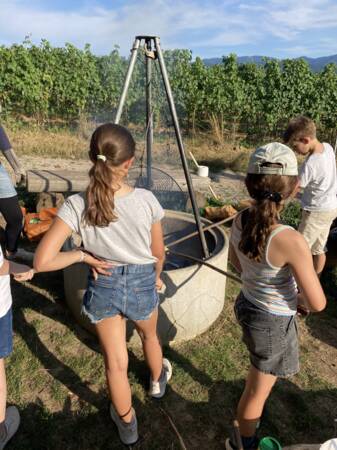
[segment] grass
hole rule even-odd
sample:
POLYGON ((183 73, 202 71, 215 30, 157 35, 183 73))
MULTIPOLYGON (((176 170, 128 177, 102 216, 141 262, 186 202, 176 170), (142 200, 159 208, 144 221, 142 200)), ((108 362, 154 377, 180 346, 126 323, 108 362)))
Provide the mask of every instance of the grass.
MULTIPOLYGON (((13 283, 15 345, 13 353, 7 362, 8 402, 18 405, 23 420, 19 432, 8 446, 8 450, 79 450, 122 449, 108 414, 108 403, 102 358, 95 339, 76 324, 64 303, 63 281, 61 272, 47 274, 39 274, 30 283, 13 283)), ((130 349, 130 377, 135 407, 137 411, 142 439, 136 448, 142 450, 181 449, 178 432, 187 449, 223 449, 225 440, 229 433, 237 402, 241 394, 248 365, 247 353, 241 341, 241 333, 233 315, 233 304, 239 288, 228 279, 225 306, 218 320, 206 333, 191 341, 165 348, 165 353, 173 363, 174 373, 166 398, 158 402, 151 401, 146 394, 148 374, 140 349, 130 349), (169 418, 174 422, 176 432, 169 418)), ((326 311, 299 323, 301 339, 301 372, 291 379, 278 381, 267 404, 262 423, 261 435, 273 435, 284 445, 304 442, 317 444, 334 436, 333 422, 337 415, 337 304, 335 298, 337 274, 333 269, 325 272, 322 278, 330 302, 326 311)), ((51 132, 33 127, 23 133, 22 129, 12 130, 10 136, 18 153, 53 157, 86 157, 90 124, 81 130, 51 132)), ((208 135, 186 140, 186 150, 192 150, 198 161, 218 170, 227 169, 244 172, 250 150, 217 143, 208 135)), ((162 162, 173 161, 176 150, 171 138, 169 146, 161 141, 157 158, 162 162)), ((297 206, 290 205, 285 212, 287 222, 298 219, 297 206)), ((22 202, 34 204, 35 199, 20 191, 22 202)))
MULTIPOLYGON (((35 449, 75 450, 122 449, 108 415, 108 401, 105 384, 103 362, 95 339, 77 325, 64 305, 61 272, 50 274, 39 274, 30 283, 13 283, 15 349, 7 364, 9 403, 16 403, 21 410, 22 422, 19 432, 8 446, 9 450, 35 449)), ((222 449, 235 413, 235 408, 243 388, 248 362, 246 351, 241 341, 241 333, 233 316, 233 303, 239 287, 228 280, 225 306, 221 315, 209 331, 189 342, 165 348, 165 353, 174 365, 174 375, 165 398, 157 403, 146 396, 148 373, 139 349, 130 349, 130 379, 142 437, 136 449, 181 449, 179 439, 170 422, 171 418, 187 449, 222 449)), ((262 423, 261 435, 274 435, 284 444, 323 442, 333 435, 333 420, 337 415, 336 361, 337 323, 337 304, 331 299, 328 310, 301 323, 301 373, 291 379, 278 382, 268 402, 262 423)))
MULTIPOLYGON (((53 158, 87 159, 88 147, 91 134, 95 127, 95 123, 83 121, 75 128, 44 128, 30 123, 26 126, 9 123, 6 127, 12 145, 19 156, 37 156, 53 158)), ((189 151, 193 152, 200 164, 208 165, 213 171, 228 169, 237 172, 245 172, 251 150, 230 142, 218 141, 214 131, 209 133, 201 133, 196 136, 184 137, 186 154, 189 160, 189 151)), ((158 130, 154 136, 153 159, 155 164, 161 163, 177 164, 179 156, 175 138, 172 130, 158 130)), ((144 134, 134 127, 129 127, 136 137, 137 141, 137 156, 139 160, 144 153, 145 145, 144 134)))
POLYGON ((293 200, 289 202, 288 202, 285 207, 282 211, 281 214, 281 220, 288 225, 292 226, 293 228, 297 229, 301 219, 301 205, 299 201, 297 200, 293 200))

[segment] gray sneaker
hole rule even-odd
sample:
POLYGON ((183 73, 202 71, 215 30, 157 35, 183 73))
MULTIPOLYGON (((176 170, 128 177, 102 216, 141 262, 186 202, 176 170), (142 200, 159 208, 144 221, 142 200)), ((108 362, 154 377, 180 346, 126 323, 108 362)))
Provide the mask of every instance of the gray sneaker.
POLYGON ((20 417, 18 409, 14 406, 9 406, 11 407, 7 407, 6 411, 5 422, 4 420, 6 430, 5 434, 0 441, 0 450, 4 449, 5 446, 8 442, 13 436, 16 432, 19 426, 20 422, 20 417))
POLYGON ((153 381, 151 378, 150 381, 149 395, 153 397, 154 398, 162 398, 164 395, 166 390, 166 386, 172 375, 172 367, 170 361, 165 358, 163 358, 163 366, 161 375, 158 381, 153 381))
POLYGON ((17 260, 24 261, 27 263, 32 263, 34 258, 34 253, 26 250, 22 248, 18 248, 17 251, 11 254, 6 256, 7 259, 11 261, 15 261, 17 260))
POLYGON ((122 420, 117 413, 114 407, 111 402, 110 407, 110 414, 111 418, 116 425, 118 430, 120 439, 124 445, 131 445, 135 444, 138 440, 139 436, 138 435, 138 428, 136 414, 134 408, 131 409, 133 417, 130 423, 127 423, 122 420))

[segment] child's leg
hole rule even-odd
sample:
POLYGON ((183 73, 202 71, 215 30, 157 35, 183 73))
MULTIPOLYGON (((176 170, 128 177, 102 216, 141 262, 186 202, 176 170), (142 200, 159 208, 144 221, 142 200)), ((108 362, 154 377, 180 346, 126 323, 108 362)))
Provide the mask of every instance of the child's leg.
POLYGON ((18 201, 18 196, 13 197, 0 199, 0 211, 4 218, 6 222, 6 227, 5 231, 6 235, 6 247, 7 257, 11 254, 16 252, 19 238, 22 230, 22 226, 23 216, 18 201))
POLYGON ((237 418, 239 422, 240 430, 240 434, 244 437, 250 437, 255 435, 257 424, 261 416, 266 401, 277 378, 275 376, 261 372, 253 366, 251 366, 248 375, 244 391, 239 402, 237 413, 237 418))
POLYGON ((332 223, 336 216, 337 210, 330 211, 319 211, 315 212, 303 211, 301 223, 299 225, 298 230, 305 238, 313 255, 313 264, 318 277, 322 272, 326 262, 326 256, 325 252, 327 251, 326 245, 328 240, 330 230, 332 223))
POLYGON ((104 357, 107 382, 111 400, 119 416, 126 422, 132 421, 132 413, 131 408, 132 404, 131 391, 127 375, 128 365, 128 356, 126 344, 126 321, 122 316, 118 315, 113 317, 102 320, 95 325, 96 329, 102 348, 104 357))
POLYGON ((318 276, 320 276, 324 268, 326 261, 326 254, 324 253, 320 253, 322 254, 317 254, 313 255, 313 262, 315 270, 318 276))
POLYGON ((162 371, 163 363, 163 358, 161 346, 158 338, 157 331, 158 308, 153 311, 151 317, 147 320, 139 321, 135 322, 136 327, 142 341, 144 355, 148 365, 150 369, 152 380, 157 381, 160 377, 162 371))
POLYGON ((4 422, 6 413, 6 409, 7 389, 6 381, 5 368, 5 362, 3 358, 1 358, 0 361, 0 424, 4 422))

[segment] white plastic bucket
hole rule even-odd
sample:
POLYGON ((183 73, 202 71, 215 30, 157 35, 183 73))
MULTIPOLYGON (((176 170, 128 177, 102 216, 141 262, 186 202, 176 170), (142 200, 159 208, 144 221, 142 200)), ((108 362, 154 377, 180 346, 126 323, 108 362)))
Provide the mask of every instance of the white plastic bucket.
POLYGON ((336 438, 329 440, 325 442, 320 446, 320 450, 336 450, 337 448, 337 438, 336 438))
POLYGON ((208 177, 209 173, 209 167, 207 166, 199 165, 198 168, 197 172, 198 176, 203 177, 208 177))

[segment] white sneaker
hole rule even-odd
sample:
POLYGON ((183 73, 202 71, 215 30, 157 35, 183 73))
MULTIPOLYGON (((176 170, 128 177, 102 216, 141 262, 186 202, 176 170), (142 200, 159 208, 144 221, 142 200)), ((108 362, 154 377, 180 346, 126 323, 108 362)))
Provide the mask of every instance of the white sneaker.
POLYGON ((8 442, 13 436, 16 432, 19 426, 20 422, 20 417, 18 409, 14 406, 9 406, 11 407, 7 407, 6 412, 5 420, 6 434, 0 441, 0 450, 3 450, 5 446, 8 442))
POLYGON ((166 390, 166 386, 169 380, 171 379, 172 375, 172 367, 170 361, 165 358, 163 358, 163 366, 161 375, 158 381, 153 381, 151 377, 150 382, 149 395, 153 397, 154 398, 162 398, 164 395, 166 390))

